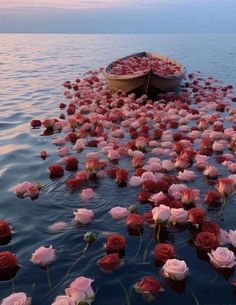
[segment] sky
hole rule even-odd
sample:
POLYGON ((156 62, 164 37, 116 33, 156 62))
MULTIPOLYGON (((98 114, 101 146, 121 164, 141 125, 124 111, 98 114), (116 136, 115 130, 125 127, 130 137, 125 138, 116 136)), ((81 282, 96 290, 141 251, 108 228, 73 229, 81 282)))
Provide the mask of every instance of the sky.
POLYGON ((236 0, 131 0, 0 0, 0 32, 5 33, 112 33, 199 33, 236 33, 236 0))

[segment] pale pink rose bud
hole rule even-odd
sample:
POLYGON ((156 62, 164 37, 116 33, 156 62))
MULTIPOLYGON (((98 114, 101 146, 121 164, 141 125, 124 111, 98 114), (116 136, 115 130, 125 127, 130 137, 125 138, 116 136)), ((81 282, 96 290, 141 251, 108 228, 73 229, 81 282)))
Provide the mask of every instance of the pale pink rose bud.
POLYGON ((232 231, 234 230, 229 230, 229 235, 228 236, 230 244, 235 248, 236 248, 236 230, 232 231))
POLYGON ((172 171, 174 169, 174 165, 173 165, 172 161, 168 160, 163 160, 162 163, 162 168, 167 171, 172 171))
POLYGON ((26 181, 21 183, 20 183, 11 188, 12 191, 16 193, 17 196, 24 196, 26 194, 27 190, 27 188, 31 186, 32 184, 26 181))
POLYGON ((78 209, 77 212, 74 212, 75 218, 76 221, 82 224, 87 224, 91 222, 93 217, 94 217, 94 212, 92 210, 81 208, 82 209, 78 209))
POLYGON ((204 176, 211 178, 217 178, 219 174, 217 168, 213 166, 209 165, 211 166, 209 166, 206 168, 205 169, 203 173, 204 176))
POLYGON ((165 194, 161 191, 161 192, 158 193, 153 195, 150 197, 150 201, 154 202, 157 206, 158 205, 162 202, 166 200, 167 202, 167 198, 165 194))
POLYGON ((155 175, 151 172, 147 171, 149 172, 144 172, 141 176, 141 178, 142 182, 146 180, 150 180, 154 181, 155 179, 155 175))
POLYGON ((142 180, 141 177, 137 176, 132 176, 129 181, 129 185, 133 187, 137 187, 141 185, 142 184, 142 180))
POLYGON ((112 217, 114 219, 120 219, 124 218, 128 215, 128 211, 127 208, 119 207, 121 206, 115 206, 117 207, 113 207, 109 212, 109 213, 112 217))
POLYGON ((222 195, 227 196, 233 192, 234 190, 234 184, 232 180, 228 178, 220 178, 219 180, 218 178, 218 183, 217 188, 218 192, 222 195))
POLYGON ((171 214, 169 220, 169 222, 175 225, 176 224, 186 223, 188 219, 188 212, 182 208, 177 209, 173 208, 171 210, 171 214))
POLYGON ((108 159, 112 161, 113 160, 118 160, 120 157, 120 155, 118 151, 114 150, 109 150, 108 155, 108 159))
POLYGON ((37 197, 39 194, 39 190, 37 186, 32 184, 29 184, 26 191, 26 195, 27 195, 32 198, 37 197))
POLYGON ((86 201, 92 199, 96 197, 98 195, 90 188, 86 188, 88 189, 84 189, 81 194, 80 197, 81 195, 81 199, 86 201))
POLYGON ((69 154, 69 148, 65 146, 66 147, 62 147, 58 149, 58 155, 61 157, 63 157, 69 154))
POLYGON ((81 276, 81 277, 76 278, 69 286, 69 288, 66 288, 65 291, 66 295, 72 298, 76 303, 76 304, 80 302, 86 302, 90 304, 95 295, 95 294, 91 286, 91 285, 94 280, 92 279, 81 276))
POLYGON ((41 247, 34 251, 32 255, 31 260, 32 263, 37 264, 41 266, 47 266, 53 262, 56 258, 55 253, 55 249, 52 248, 52 246, 48 247, 41 246, 41 247))
POLYGON ((236 264, 235 257, 234 253, 227 248, 225 247, 219 247, 215 250, 211 250, 211 253, 207 253, 210 259, 211 264, 216 268, 223 269, 229 269, 233 268, 236 264))
POLYGON ((183 172, 179 172, 178 175, 178 179, 182 181, 186 181, 187 182, 192 181, 196 178, 196 174, 192 171, 188 170, 184 170, 183 172))
POLYGON ((157 223, 160 222, 164 222, 168 221, 169 218, 171 214, 170 209, 169 207, 164 205, 160 205, 159 207, 156 207, 152 209, 153 220, 157 223))
POLYGON ((223 245, 229 244, 229 234, 226 230, 220 229, 220 235, 219 233, 218 238, 220 246, 225 246, 223 245))
POLYGON ((13 293, 7 297, 2 300, 1 305, 30 305, 31 303, 31 298, 26 296, 26 294, 22 292, 17 292, 19 293, 13 293))
POLYGON ((48 227, 49 231, 53 233, 57 233, 62 231, 68 227, 68 223, 61 221, 57 222, 56 222, 48 227))
POLYGON ((76 305, 76 304, 74 300, 68 296, 64 295, 60 296, 58 296, 54 301, 52 304, 53 305, 76 305))
POLYGON ((224 149, 224 145, 218 142, 214 142, 212 146, 213 151, 218 152, 222 152, 224 149))
POLYGON ((185 261, 184 260, 172 259, 168 259, 165 263, 161 270, 162 275, 166 278, 168 278, 173 279, 177 281, 181 281, 185 279, 189 272, 189 268, 187 266, 185 261))
POLYGON ((85 146, 83 142, 79 139, 78 139, 75 144, 74 147, 77 152, 80 152, 84 150, 85 148, 85 146))

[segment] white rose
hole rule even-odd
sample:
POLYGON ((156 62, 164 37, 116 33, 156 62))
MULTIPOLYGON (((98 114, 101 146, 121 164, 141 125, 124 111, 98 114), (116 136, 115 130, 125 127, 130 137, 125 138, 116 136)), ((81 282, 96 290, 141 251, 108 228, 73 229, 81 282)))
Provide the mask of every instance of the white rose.
POLYGON ((188 275, 189 271, 189 269, 186 264, 184 260, 172 259, 168 259, 164 265, 161 270, 163 276, 167 278, 173 279, 179 281, 183 280, 188 275))

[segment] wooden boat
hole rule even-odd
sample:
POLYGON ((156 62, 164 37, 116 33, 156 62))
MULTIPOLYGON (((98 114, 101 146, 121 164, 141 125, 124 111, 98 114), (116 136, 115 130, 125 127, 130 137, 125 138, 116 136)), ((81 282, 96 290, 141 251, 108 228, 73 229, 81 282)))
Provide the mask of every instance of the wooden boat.
POLYGON ((117 75, 110 73, 112 66, 115 62, 115 61, 110 64, 104 69, 103 73, 108 83, 109 88, 113 90, 122 90, 126 92, 136 92, 136 91, 147 94, 153 93, 157 91, 167 91, 172 90, 178 87, 180 83, 184 76, 184 67, 178 63, 174 60, 164 56, 157 54, 145 52, 142 52, 134 54, 121 58, 122 59, 126 59, 133 56, 142 57, 144 56, 153 58, 157 58, 170 61, 176 64, 180 67, 180 74, 172 76, 164 76, 157 73, 152 70, 147 71, 133 74, 117 75))

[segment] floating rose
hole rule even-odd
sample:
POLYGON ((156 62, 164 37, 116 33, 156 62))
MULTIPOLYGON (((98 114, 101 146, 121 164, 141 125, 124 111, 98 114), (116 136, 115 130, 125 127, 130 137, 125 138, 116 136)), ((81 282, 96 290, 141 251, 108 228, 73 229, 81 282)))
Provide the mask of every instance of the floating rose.
POLYGON ((13 293, 7 297, 2 300, 1 305, 31 305, 31 298, 26 296, 26 294, 22 292, 17 292, 19 293, 13 293))
POLYGON ((169 259, 173 258, 175 255, 175 251, 174 247, 170 244, 164 243, 160 243, 156 245, 154 249, 153 254, 156 260, 160 262, 164 262, 164 263, 169 259))
POLYGON ((88 188, 86 189, 84 189, 81 194, 81 199, 87 201, 96 197, 98 195, 92 190, 94 189, 88 188))
POLYGON ((106 273, 110 273, 114 271, 115 270, 119 269, 121 266, 121 262, 120 258, 119 253, 114 253, 106 255, 97 261, 99 262, 97 263, 101 270, 106 273))
POLYGON ((68 296, 60 296, 56 297, 56 298, 52 304, 53 305, 76 305, 75 301, 71 298, 68 296))
POLYGON ((164 290, 163 289, 161 286, 160 282, 155 278, 151 276, 144 276, 139 282, 134 285, 134 288, 137 293, 141 293, 144 299, 145 300, 150 301, 154 301, 155 299, 155 295, 160 292, 164 290))
POLYGON ((188 210, 189 221, 194 224, 196 225, 200 225, 203 221, 205 216, 206 216, 206 213, 204 209, 200 208, 190 208, 192 209, 188 210))
POLYGON ((13 278, 16 274, 19 268, 16 256, 12 253, 8 251, 2 251, 4 252, 0 252, 0 281, 3 280, 9 280, 13 278))
POLYGON ((221 196, 219 192, 212 190, 214 191, 210 191, 206 192, 204 199, 205 203, 211 205, 215 205, 219 204, 221 200, 221 196))
POLYGON ((72 299, 78 305, 83 302, 90 304, 93 300, 95 296, 95 294, 91 286, 91 285, 94 281, 93 279, 87 278, 82 276, 75 279, 69 286, 69 288, 66 288, 65 291, 66 295, 72 299))
POLYGON ((201 232, 197 234, 196 238, 195 243, 198 249, 204 252, 211 252, 209 251, 214 250, 218 247, 219 243, 217 238, 215 234, 208 232, 201 232))
POLYGON ((12 231, 11 233, 11 228, 8 222, 3 220, 0 220, 0 244, 6 240, 10 240, 11 239, 12 231))
POLYGON ((127 208, 122 207, 118 206, 114 207, 109 211, 109 213, 112 217, 114 219, 121 219, 125 218, 128 214, 128 212, 127 208))
POLYGON ((212 221, 206 221, 206 220, 201 223, 201 230, 204 232, 208 232, 213 233, 217 236, 219 235, 220 231, 220 229, 218 224, 212 221))
POLYGON ((189 272, 189 269, 186 264, 184 260, 172 259, 168 259, 165 263, 161 270, 161 273, 164 277, 169 278, 176 281, 181 281, 185 279, 189 272))
POLYGON ((144 218, 140 215, 135 213, 131 213, 127 218, 126 222, 127 224, 128 231, 129 231, 131 235, 138 235, 143 231, 144 227, 144 218))
POLYGON ((223 269, 229 269, 233 268, 236 264, 235 257, 234 253, 227 248, 223 247, 218 247, 216 250, 212 250, 210 254, 209 252, 208 255, 210 259, 211 264, 216 268, 223 269))
POLYGON ((91 222, 93 217, 94 217, 94 212, 92 210, 81 208, 82 209, 78 209, 77 212, 74 212, 75 218, 75 220, 79 223, 83 224, 87 224, 91 222))
POLYGON ((51 264, 56 258, 55 254, 55 250, 52 246, 48 247, 41 246, 41 247, 34 251, 31 258, 31 262, 40 266, 45 267, 51 264))
POLYGON ((158 207, 153 208, 152 210, 153 218, 156 223, 163 223, 167 222, 171 214, 171 211, 169 207, 162 204, 158 207))
POLYGON ((63 167, 57 164, 54 164, 50 166, 49 165, 48 169, 50 173, 50 178, 52 179, 56 178, 60 178, 64 175, 64 171, 63 167))
POLYGON ((41 127, 42 123, 40 120, 35 119, 31 121, 30 124, 32 128, 37 128, 41 127))
POLYGON ((188 218, 188 212, 182 208, 171 208, 171 214, 169 218, 169 223, 172 223, 174 225, 179 224, 183 224, 187 222, 188 218))
POLYGON ((125 239, 122 235, 116 234, 112 234, 108 236, 106 241, 105 244, 105 248, 108 253, 121 253, 125 248, 125 244, 126 240, 125 239))

